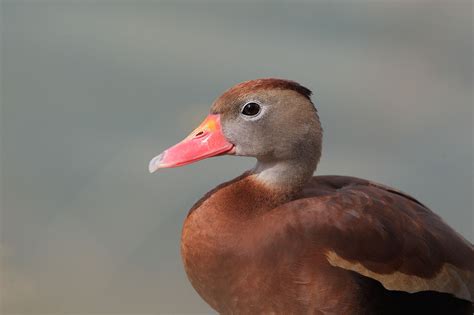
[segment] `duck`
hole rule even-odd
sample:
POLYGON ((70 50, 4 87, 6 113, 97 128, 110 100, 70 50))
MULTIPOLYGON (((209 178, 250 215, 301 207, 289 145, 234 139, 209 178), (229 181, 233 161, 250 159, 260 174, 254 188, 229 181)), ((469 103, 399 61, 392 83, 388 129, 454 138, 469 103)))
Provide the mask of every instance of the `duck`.
POLYGON ((474 246, 444 222, 442 218, 416 199, 401 191, 369 180, 354 177, 333 175, 313 176, 321 157, 323 132, 317 110, 312 100, 312 91, 294 81, 275 78, 263 78, 240 83, 230 88, 215 100, 206 119, 183 140, 152 159, 149 164, 149 172, 186 165, 204 159, 222 155, 253 157, 257 160, 254 168, 210 191, 192 207, 184 221, 181 238, 181 256, 188 279, 201 298, 219 314, 472 314, 474 293, 474 246))

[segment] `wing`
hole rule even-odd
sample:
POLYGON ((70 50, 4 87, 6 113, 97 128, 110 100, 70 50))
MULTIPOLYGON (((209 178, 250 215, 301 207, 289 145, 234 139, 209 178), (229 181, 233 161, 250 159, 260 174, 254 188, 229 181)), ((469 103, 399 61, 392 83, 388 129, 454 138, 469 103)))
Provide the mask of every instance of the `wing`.
POLYGON ((275 210, 292 213, 289 223, 309 237, 318 249, 326 253, 327 260, 331 265, 350 270, 379 281, 386 289, 409 292, 430 291, 444 292, 472 302, 474 295, 474 247, 447 225, 442 219, 412 197, 391 188, 360 179, 339 177, 315 177, 310 186, 305 191, 306 197, 289 203, 275 210))

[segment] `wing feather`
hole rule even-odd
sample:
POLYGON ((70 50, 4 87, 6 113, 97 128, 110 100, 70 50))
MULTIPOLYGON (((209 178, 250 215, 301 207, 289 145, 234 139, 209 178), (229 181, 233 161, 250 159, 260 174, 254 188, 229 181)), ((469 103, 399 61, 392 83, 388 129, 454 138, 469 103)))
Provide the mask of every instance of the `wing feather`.
POLYGON ((448 293, 465 300, 474 301, 474 250, 472 245, 452 229, 438 216, 414 198, 392 188, 360 179, 341 177, 316 178, 312 185, 319 187, 307 190, 311 196, 297 200, 280 207, 282 211, 293 210, 292 224, 296 224, 319 248, 325 250, 327 260, 331 265, 353 271, 379 281, 386 289, 409 292, 434 291, 448 293))

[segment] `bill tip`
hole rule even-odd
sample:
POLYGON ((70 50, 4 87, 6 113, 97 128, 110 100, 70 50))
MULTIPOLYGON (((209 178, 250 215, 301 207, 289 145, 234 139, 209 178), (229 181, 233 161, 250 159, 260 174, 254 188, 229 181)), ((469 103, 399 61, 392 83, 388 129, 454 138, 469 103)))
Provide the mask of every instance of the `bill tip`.
POLYGON ((150 173, 154 173, 157 169, 159 169, 161 161, 162 161, 163 157, 163 153, 153 158, 150 162, 148 166, 148 169, 150 173))

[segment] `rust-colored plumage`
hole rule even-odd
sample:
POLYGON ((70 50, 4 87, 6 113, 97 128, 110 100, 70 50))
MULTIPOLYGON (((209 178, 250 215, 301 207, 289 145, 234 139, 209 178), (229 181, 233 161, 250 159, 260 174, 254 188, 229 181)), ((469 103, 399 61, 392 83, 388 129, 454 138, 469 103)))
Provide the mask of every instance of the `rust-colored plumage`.
POLYGON ((269 192, 257 183, 252 175, 247 174, 214 190, 204 198, 188 216, 183 228, 182 253, 186 270, 193 285, 201 296, 220 313, 337 314, 408 314, 417 311, 424 314, 472 314, 474 256, 472 246, 455 233, 437 216, 411 197, 377 184, 351 177, 329 176, 313 177, 299 196, 287 195, 287 199, 281 199, 281 194, 269 192), (439 284, 443 290, 421 286, 417 279, 436 279, 446 266, 455 266, 459 273, 450 286, 446 281, 439 284), (386 275, 386 283, 351 269, 357 263, 373 274, 386 275), (402 274, 414 279, 413 283, 396 283, 402 274), (348 263, 343 266, 341 259, 348 263))
MULTIPOLYGON (((474 295, 474 250, 472 245, 453 230, 438 216, 414 198, 395 189, 363 179, 343 176, 312 176, 321 155, 322 130, 317 113, 310 99, 311 92, 295 82, 277 79, 260 79, 237 84, 216 100, 211 110, 213 120, 220 124, 211 131, 226 139, 226 154, 252 156, 258 160, 255 168, 209 192, 190 211, 183 226, 181 247, 185 270, 193 286, 203 299, 217 311, 224 314, 472 314, 474 295), (242 109, 250 103, 260 109, 249 114, 242 109)), ((201 141, 213 152, 220 148, 208 143, 205 135, 211 128, 190 136, 173 148, 173 155, 182 147, 187 152, 189 141, 201 141)), ((171 159, 165 152, 152 160, 150 171, 160 168, 164 158, 171 159)))
POLYGON ((272 78, 268 78, 266 79, 261 79, 246 81, 238 84, 234 86, 225 92, 223 94, 221 97, 228 98, 236 98, 237 95, 244 95, 250 92, 258 92, 262 90, 292 90, 298 92, 309 100, 311 96, 312 92, 307 88, 294 81, 288 80, 284 80, 272 78))
POLYGON ((307 88, 294 81, 269 78, 266 79, 260 79, 247 81, 237 84, 226 91, 217 99, 212 108, 211 111, 215 113, 221 113, 234 106, 250 95, 256 95, 276 90, 283 90, 294 91, 309 101, 311 101, 312 92, 307 88))

